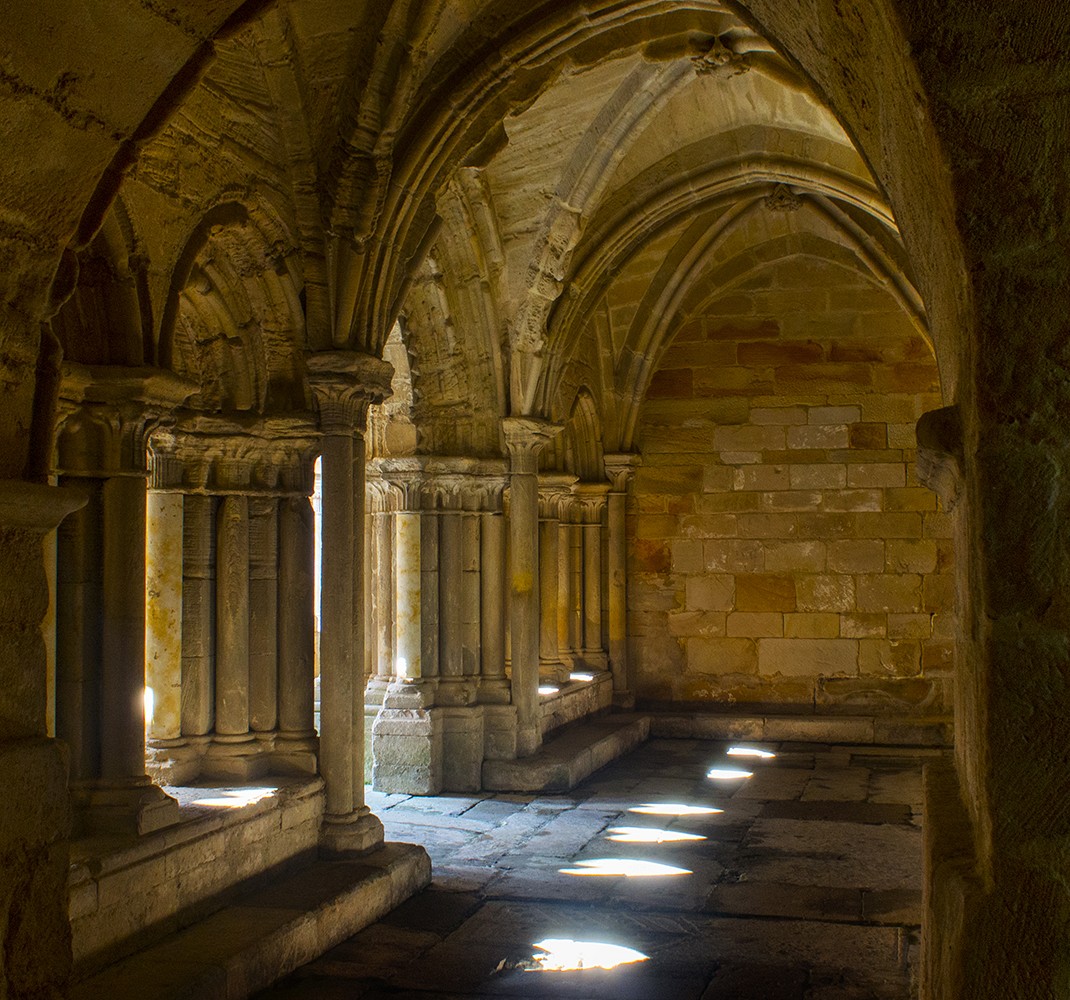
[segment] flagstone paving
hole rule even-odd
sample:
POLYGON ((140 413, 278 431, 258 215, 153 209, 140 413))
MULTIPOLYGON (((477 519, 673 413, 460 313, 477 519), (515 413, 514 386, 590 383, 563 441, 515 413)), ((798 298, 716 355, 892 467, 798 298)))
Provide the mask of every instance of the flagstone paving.
POLYGON ((476 794, 415 797, 369 793, 369 803, 384 822, 388 840, 423 843, 434 862, 434 883, 392 913, 260 995, 261 1000, 446 1000, 469 996, 597 1000, 905 1000, 916 997, 922 868, 921 766, 939 751, 763 743, 777 758, 758 760, 726 757, 729 744, 694 740, 652 740, 597 773, 570 793, 557 795, 476 794), (548 966, 615 960, 585 953, 579 944, 551 946, 550 940, 616 945, 647 957, 614 967, 551 972, 548 966), (686 873, 642 876, 567 874, 591 869, 593 862, 655 861, 686 873), (650 804, 679 804, 724 810, 707 815, 655 815, 630 811, 650 804), (611 840, 623 826, 659 831, 660 843, 611 840), (752 778, 717 781, 705 777, 712 767, 742 767, 754 773, 752 778), (669 840, 673 834, 693 834, 705 839, 669 840))

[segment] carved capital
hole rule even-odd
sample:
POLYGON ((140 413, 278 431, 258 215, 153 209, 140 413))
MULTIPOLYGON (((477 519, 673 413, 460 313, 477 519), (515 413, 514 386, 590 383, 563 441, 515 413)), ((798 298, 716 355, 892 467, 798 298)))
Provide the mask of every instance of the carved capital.
POLYGON ((391 395, 392 365, 376 357, 352 351, 334 350, 310 353, 305 356, 309 385, 313 395, 323 433, 337 435, 357 433, 363 434, 367 425, 368 408, 373 404, 380 403, 391 395))
POLYGON ((511 462, 511 473, 516 474, 536 474, 538 465, 538 456, 542 450, 563 428, 540 418, 528 417, 505 417, 501 423, 505 442, 511 462))
POLYGON ((539 518, 546 520, 555 520, 560 518, 563 506, 572 495, 573 488, 579 479, 574 475, 552 473, 539 475, 539 518))
POLYGON ((55 452, 55 468, 61 475, 74 476, 108 477, 118 475, 146 475, 148 438, 153 431, 171 419, 175 410, 199 388, 195 383, 165 370, 146 367, 96 366, 65 363, 62 370, 55 452))
POLYGON ((604 459, 606 474, 610 481, 612 493, 622 493, 626 492, 629 480, 641 463, 641 455, 630 453, 605 454, 604 459))
POLYGON ((272 417, 187 415, 173 427, 157 429, 150 439, 153 488, 191 493, 240 493, 276 495, 309 495, 313 488, 313 467, 320 440, 313 414, 299 413, 272 417))
POLYGON ((746 53, 738 53, 733 50, 731 37, 726 35, 715 39, 707 46, 698 49, 690 57, 696 73, 700 75, 719 74, 726 76, 736 76, 749 71, 750 65, 746 53))
POLYGON ((785 184, 777 184, 770 195, 764 199, 765 207, 772 211, 783 212, 796 212, 802 207, 802 199, 785 184))
POLYGON ((605 507, 608 493, 610 488, 608 483, 578 483, 573 490, 572 507, 577 523, 590 524, 600 523, 602 511, 605 507))

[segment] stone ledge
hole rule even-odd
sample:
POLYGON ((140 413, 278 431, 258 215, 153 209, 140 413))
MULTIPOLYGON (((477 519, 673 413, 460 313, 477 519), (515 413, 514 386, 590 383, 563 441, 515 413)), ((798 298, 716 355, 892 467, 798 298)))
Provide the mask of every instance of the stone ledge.
POLYGON ((320 955, 378 919, 431 882, 430 860, 422 847, 404 844, 390 844, 352 861, 318 861, 261 890, 251 893, 190 927, 74 986, 71 1000, 144 1000, 243 1000, 320 955))
POLYGON ((679 738, 762 741, 797 741, 842 744, 949 747, 953 744, 953 726, 950 720, 941 718, 923 719, 866 716, 785 714, 777 715, 654 712, 650 714, 650 736, 661 738, 679 738))
POLYGON ((649 737, 651 720, 645 715, 622 713, 601 717, 572 727, 548 742, 531 756, 514 760, 486 760, 483 765, 483 788, 492 791, 535 792, 567 791, 598 769, 633 749, 649 737))

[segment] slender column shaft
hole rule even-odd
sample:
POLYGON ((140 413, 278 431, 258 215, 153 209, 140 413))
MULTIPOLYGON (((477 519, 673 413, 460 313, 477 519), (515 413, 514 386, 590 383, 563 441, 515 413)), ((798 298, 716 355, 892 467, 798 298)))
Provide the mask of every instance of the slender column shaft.
POLYGON ((352 440, 353 551, 352 574, 352 659, 353 685, 351 706, 352 728, 351 754, 352 758, 352 797, 354 809, 365 811, 365 690, 367 678, 366 667, 366 594, 367 586, 366 513, 366 444, 363 429, 357 427, 352 440))
POLYGON ((278 502, 275 497, 253 498, 249 504, 250 577, 249 582, 249 717, 250 729, 258 733, 269 733, 275 730, 277 722, 278 684, 278 523, 277 516, 278 502))
POLYGON ((597 521, 585 523, 583 527, 584 583, 584 651, 589 652, 601 651, 602 643, 601 622, 602 618, 601 595, 601 524, 597 521))
POLYGON ((217 515, 216 657, 215 730, 217 736, 249 738, 249 636, 250 618, 249 595, 249 534, 248 497, 229 494, 221 500, 217 515))
POLYGON ((376 592, 375 617, 376 622, 378 659, 376 665, 376 673, 385 678, 393 676, 395 634, 393 547, 394 534, 393 513, 383 512, 375 516, 377 536, 377 560, 375 580, 376 592))
POLYGON ((439 637, 440 674, 445 678, 460 678, 463 674, 462 645, 463 553, 463 528, 461 511, 447 510, 439 513, 440 540, 439 564, 440 568, 439 637))
POLYGON ((571 595, 570 618, 570 647, 578 653, 584 649, 584 571, 583 548, 583 524, 574 523, 569 526, 570 532, 571 595))
POLYGON ((631 704, 634 699, 635 687, 632 665, 628 663, 627 646, 627 552, 626 493, 629 480, 639 462, 637 454, 605 455, 605 464, 611 487, 607 501, 607 544, 608 626, 607 631, 609 661, 613 679, 615 697, 619 704, 631 704))
POLYGON ((566 657, 572 662, 574 652, 570 640, 570 612, 572 604, 572 566, 571 529, 563 514, 557 526, 558 532, 558 597, 556 626, 557 630, 559 656, 566 657))
POLYGON ((396 542, 396 607, 397 625, 396 648, 396 677, 406 679, 416 679, 423 675, 422 651, 421 544, 421 519, 418 512, 400 510, 395 516, 396 542))
POLYGON ((96 480, 83 480, 81 486, 90 490, 87 506, 70 514, 59 527, 57 542, 57 653, 56 714, 57 736, 66 743, 70 754, 70 775, 72 781, 88 780, 100 772, 100 660, 101 582, 100 483, 96 480))
POLYGON ((101 706, 105 738, 101 751, 101 776, 109 781, 145 777, 144 685, 145 603, 145 530, 146 480, 141 475, 112 477, 104 482, 102 493, 104 534, 103 556, 104 588, 102 607, 101 706))
POLYGON ((431 512, 424 512, 420 517, 420 615, 421 669, 419 677, 438 677, 440 664, 439 599, 439 517, 431 512))
POLYGON ((147 592, 145 661, 147 686, 152 693, 152 714, 148 722, 148 735, 155 740, 175 740, 181 736, 183 532, 183 498, 181 494, 150 491, 147 498, 146 583, 147 592))
POLYGON ((557 666, 559 662, 558 627, 559 595, 559 523, 556 517, 544 517, 539 524, 540 604, 540 659, 545 666, 557 666))
POLYGON ((182 672, 182 736, 205 736, 212 730, 214 718, 215 596, 215 566, 214 497, 187 494, 183 500, 182 672))
POLYGON ((279 516, 278 637, 278 654, 279 684, 278 703, 280 734, 283 738, 304 739, 314 736, 314 519, 311 505, 306 497, 297 496, 281 500, 279 516))
POLYGON ((462 613, 462 668, 465 676, 477 676, 480 671, 479 649, 480 633, 480 527, 481 519, 478 513, 467 512, 463 516, 463 581, 461 599, 462 613))
POLYGON ((321 557, 320 659, 321 681, 321 769, 326 785, 328 814, 342 816, 352 812, 354 779, 352 745, 354 740, 353 599, 353 435, 330 428, 324 433, 322 451, 322 495, 323 499, 321 557))
POLYGON ((505 520, 499 511, 481 514, 480 559, 481 610, 480 631, 481 673, 484 680, 499 681, 504 677, 505 651, 504 551, 505 545, 505 520))

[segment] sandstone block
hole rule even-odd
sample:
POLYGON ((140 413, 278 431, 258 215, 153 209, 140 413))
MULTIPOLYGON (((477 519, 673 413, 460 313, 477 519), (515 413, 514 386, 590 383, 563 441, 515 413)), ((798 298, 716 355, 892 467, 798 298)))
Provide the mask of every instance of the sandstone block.
POLYGON ((787 427, 786 440, 788 449, 827 449, 846 448, 849 444, 848 428, 846 422, 834 423, 812 422, 808 425, 787 427))
POLYGON ((887 634, 887 615, 880 613, 868 613, 854 612, 840 615, 840 635, 845 637, 858 638, 884 638, 887 634))
POLYGON ((887 435, 887 425, 883 423, 875 423, 862 422, 849 425, 849 444, 851 448, 874 449, 883 449, 888 446, 887 435))
POLYGON ((636 537, 640 539, 663 539, 672 537, 677 534, 678 524, 676 517, 666 514, 641 514, 635 519, 636 529, 636 537))
POLYGON ((906 539, 893 539, 888 541, 886 548, 887 573, 931 573, 936 569, 937 557, 936 541, 929 539, 910 540, 906 539))
POLYGON ((889 614, 887 627, 889 640, 914 639, 929 639, 932 634, 932 616, 925 613, 909 613, 907 614, 889 614))
POLYGON ((840 616, 832 613, 791 613, 783 615, 784 636, 791 638, 838 638, 840 634, 840 616))
POLYGON ((916 425, 912 420, 911 422, 887 424, 887 447, 910 449, 917 447, 916 425))
POLYGON ((924 538, 953 538, 954 532, 953 515, 941 510, 927 512, 923 515, 924 521, 924 538))
POLYGON ((792 542, 771 542, 766 544, 765 559, 765 569, 776 572, 784 571, 799 572, 824 572, 826 565, 826 547, 823 541, 794 541, 792 542))
POLYGON ((875 513, 861 512, 854 515, 854 536, 861 538, 919 538, 922 534, 922 514, 914 512, 895 512, 875 513))
POLYGON ((651 465, 645 464, 636 471, 635 489, 638 494, 650 493, 675 494, 697 491, 701 489, 703 478, 703 467, 699 465, 684 464, 676 465, 651 465))
POLYGON ((846 512, 863 511, 878 512, 884 508, 884 497, 885 491, 878 489, 844 489, 834 492, 830 492, 823 495, 823 509, 830 511, 842 511, 846 512))
POLYGON ((735 490, 744 491, 776 491, 790 489, 790 478, 789 467, 785 465, 769 465, 761 464, 735 469, 733 485, 735 490))
POLYGON ((735 579, 729 575, 707 575, 688 577, 685 583, 685 606, 687 610, 710 611, 727 611, 732 609, 735 592, 735 579))
POLYGON ((764 574, 740 574, 735 577, 735 607, 737 611, 759 612, 782 611, 794 611, 796 607, 796 590, 794 577, 786 575, 764 574))
POLYGON ((725 492, 733 489, 734 481, 734 470, 729 466, 717 463, 703 466, 702 487, 703 492, 708 493, 725 492))
POLYGON ((745 539, 711 539, 704 543, 705 562, 707 571, 715 573, 758 573, 764 568, 764 550, 760 541, 745 539))
POLYGON ((762 509, 769 510, 796 511, 808 511, 820 507, 823 497, 820 492, 788 490, 780 492, 767 492, 760 494, 760 505, 762 509))
MULTIPOLYGON (((730 491, 706 493, 700 497, 696 505, 696 512, 745 512, 758 510, 760 503, 761 493, 752 492, 735 492, 730 491)), ((734 475, 735 469, 727 470, 734 475)))
POLYGON ((671 570, 675 573, 701 573, 704 569, 703 543, 700 539, 687 538, 673 541, 670 546, 671 556, 671 570))
POLYGON ((917 612, 921 605, 921 577, 915 574, 874 574, 857 577, 856 598, 857 610, 867 612, 917 612))
POLYGON ((726 614, 722 612, 685 610, 669 613, 667 620, 669 635, 684 638, 698 637, 709 638, 722 637, 727 634, 726 625, 726 614))
POLYGON ((714 450, 721 451, 760 452, 770 450, 779 450, 785 448, 785 428, 778 425, 762 425, 746 424, 737 426, 722 426, 714 429, 710 443, 714 450))
POLYGON ((906 471, 903 464, 887 463, 863 463, 847 465, 847 485, 856 488, 885 488, 904 487, 906 483, 906 471))
POLYGON ((701 513, 680 518, 678 533, 686 539, 734 537, 737 533, 737 523, 735 514, 727 513, 701 513))
POLYGON ((759 425, 799 425, 807 423, 807 414, 805 408, 798 406, 787 406, 785 407, 755 407, 750 410, 749 418, 751 423, 759 425))
POLYGON ((711 639, 692 638, 687 640, 687 665, 689 670, 707 674, 755 673, 757 669, 757 648, 754 640, 745 638, 733 638, 711 639))
POLYGON ((806 465, 789 465, 789 481, 792 489, 840 489, 846 485, 846 466, 837 464, 810 464, 806 465))
POLYGON ((861 407, 852 405, 850 406, 821 406, 811 407, 808 412, 808 423, 812 425, 845 425, 858 422, 862 416, 861 407))
POLYGON ((954 666, 954 644, 949 642, 927 642, 922 644, 922 669, 924 673, 929 674, 952 671, 954 666))
POLYGON ((885 542, 875 539, 842 539, 828 543, 828 569, 838 573, 854 574, 863 573, 881 573, 885 568, 885 542))
POLYGON ((937 499, 933 492, 924 487, 905 487, 901 488, 889 489, 884 492, 885 508, 890 511, 935 511, 937 499))
POLYGON ((771 513, 742 513, 737 518, 737 532, 740 537, 751 538, 775 538, 780 539, 792 537, 797 534, 797 523, 796 518, 793 514, 771 513))
POLYGON ((858 641, 849 639, 835 639, 772 638, 759 640, 758 655, 759 674, 781 674, 794 676, 829 675, 840 675, 855 676, 858 671, 858 641))
POLYGON ((927 575, 923 582, 923 610, 932 613, 951 612, 955 607, 955 586, 953 574, 947 573, 927 575))
POLYGON ((796 580, 797 609, 801 611, 835 612, 855 610, 855 602, 854 579, 850 576, 825 574, 801 575, 796 580))
POLYGON ((740 364, 758 366, 763 365, 776 366, 792 364, 804 364, 823 361, 824 353, 821 344, 813 341, 753 341, 739 344, 738 349, 738 359, 740 364))
POLYGON ((647 397, 652 398, 690 398, 693 394, 693 371, 689 368, 681 369, 660 369, 654 373, 647 391, 647 397))
POLYGON ((772 612, 734 612, 727 615, 727 634, 731 637, 746 637, 750 638, 771 637, 779 637, 783 635, 783 617, 780 613, 772 612))
POLYGON ((865 397, 861 403, 861 419, 869 422, 910 424, 912 427, 921 413, 913 396, 901 396, 881 393, 865 397))
POLYGON ((859 639, 859 671, 861 675, 876 676, 908 677, 919 674, 921 659, 921 644, 915 640, 859 639))

